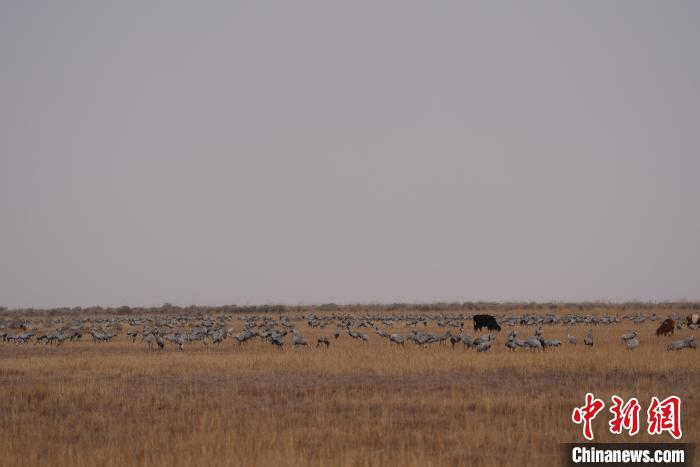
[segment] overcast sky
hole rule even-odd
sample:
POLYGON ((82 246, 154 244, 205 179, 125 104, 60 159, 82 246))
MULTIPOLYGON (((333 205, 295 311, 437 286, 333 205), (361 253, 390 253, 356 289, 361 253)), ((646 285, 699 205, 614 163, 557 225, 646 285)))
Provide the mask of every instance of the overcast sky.
POLYGON ((0 2, 0 306, 34 306, 286 303, 465 300, 700 299, 700 2, 514 2, 306 1, 252 2, 52 1, 7 0, 0 2))

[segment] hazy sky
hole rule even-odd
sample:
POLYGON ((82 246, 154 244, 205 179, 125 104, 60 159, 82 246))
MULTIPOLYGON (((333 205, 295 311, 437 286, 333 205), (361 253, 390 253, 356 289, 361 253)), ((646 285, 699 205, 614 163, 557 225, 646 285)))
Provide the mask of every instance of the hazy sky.
POLYGON ((7 0, 0 2, 0 306, 33 306, 286 303, 465 300, 700 299, 700 2, 514 2, 306 1, 252 2, 52 1, 7 0))

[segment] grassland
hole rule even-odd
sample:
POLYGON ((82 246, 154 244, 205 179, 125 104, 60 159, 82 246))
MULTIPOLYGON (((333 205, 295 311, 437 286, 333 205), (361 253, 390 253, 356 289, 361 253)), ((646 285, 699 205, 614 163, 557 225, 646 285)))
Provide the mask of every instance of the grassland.
MULTIPOLYGON (((0 466, 40 465, 44 466, 315 465, 558 465, 560 458, 558 443, 582 441, 581 428, 569 421, 573 406, 581 405, 587 391, 609 403, 610 394, 639 398, 645 411, 651 396, 679 395, 683 400, 682 419, 685 442, 700 442, 700 377, 698 373, 699 352, 692 350, 670 353, 664 349, 669 338, 654 336, 655 323, 647 322, 637 326, 627 321, 617 325, 594 327, 595 347, 589 350, 581 343, 586 327, 543 326, 544 336, 564 340, 562 348, 544 352, 509 352, 504 346, 506 328, 489 352, 478 354, 459 345, 453 351, 449 344, 420 348, 408 342, 402 349, 370 332, 370 342, 364 345, 344 334, 327 349, 306 348, 278 350, 259 340, 240 346, 230 339, 205 351, 201 343, 194 343, 181 352, 172 344, 161 351, 147 351, 145 343, 119 336, 111 342, 96 344, 88 340, 56 346, 0 344, 0 466), (627 352, 618 336, 633 328, 640 333, 641 347, 627 352), (580 337, 578 346, 565 344, 567 331, 580 337)), ((607 432, 608 408, 593 421, 596 441, 672 442, 670 435, 614 436, 607 432)), ((318 335, 331 335, 334 330, 302 327, 301 332, 312 342, 318 335)), ((445 332, 432 321, 423 331, 445 332)), ((533 328, 516 327, 522 337, 532 334, 533 328)), ((409 334, 402 323, 391 331, 409 334)), ((679 339, 692 333, 681 329, 674 338, 679 339)), ((642 431, 647 426, 642 413, 642 431)))

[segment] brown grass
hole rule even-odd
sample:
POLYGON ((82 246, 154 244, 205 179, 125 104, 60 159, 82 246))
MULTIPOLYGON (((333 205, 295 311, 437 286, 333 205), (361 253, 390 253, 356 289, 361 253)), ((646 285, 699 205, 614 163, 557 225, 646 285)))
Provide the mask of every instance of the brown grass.
MULTIPOLYGON (((582 441, 581 428, 570 421, 571 410, 591 391, 608 405, 593 423, 597 442, 630 441, 627 436, 613 436, 606 431, 610 394, 639 398, 645 412, 650 396, 679 395, 683 401, 683 442, 700 442, 699 353, 692 350, 670 353, 664 349, 669 338, 656 338, 652 322, 637 327, 628 322, 620 325, 594 327, 595 349, 586 349, 582 342, 586 327, 573 328, 581 343, 542 353, 509 353, 504 346, 505 332, 500 333, 492 351, 482 354, 449 345, 418 348, 412 343, 398 349, 372 332, 367 346, 344 335, 328 349, 287 349, 281 352, 259 341, 239 346, 230 339, 208 352, 197 342, 181 353, 172 344, 161 352, 147 352, 145 344, 121 336, 108 344, 68 343, 58 348, 49 346, 0 344, 0 465, 77 465, 81 466, 176 465, 556 465, 559 461, 558 443, 582 441), (620 344, 619 336, 630 328, 640 330, 641 348, 631 353, 620 344)), ((311 341, 321 334, 330 336, 335 328, 311 329, 299 322, 302 333, 311 341)), ((545 336, 565 340, 567 330, 561 326, 544 326, 545 336)), ((673 442, 668 434, 652 437, 643 433, 630 440, 640 442, 673 442)), ((533 328, 518 328, 521 338, 532 334, 533 328)), ((689 331, 679 331, 674 340, 689 335, 689 331)), ((402 323, 394 332, 409 333, 402 323)), ((433 323, 425 329, 442 333, 433 323)), ((647 427, 642 413, 642 431, 647 427)))

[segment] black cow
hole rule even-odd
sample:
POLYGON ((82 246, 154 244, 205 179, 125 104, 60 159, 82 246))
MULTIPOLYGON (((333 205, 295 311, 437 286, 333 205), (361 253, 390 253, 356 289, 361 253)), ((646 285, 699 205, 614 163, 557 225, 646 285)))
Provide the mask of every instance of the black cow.
POLYGON ((663 321, 657 330, 656 333, 657 336, 662 335, 673 335, 675 327, 675 322, 672 318, 668 318, 663 321))
POLYGON ((501 329, 496 320, 493 316, 489 315, 473 315, 474 326, 474 330, 478 331, 485 327, 490 331, 500 331, 501 329))

